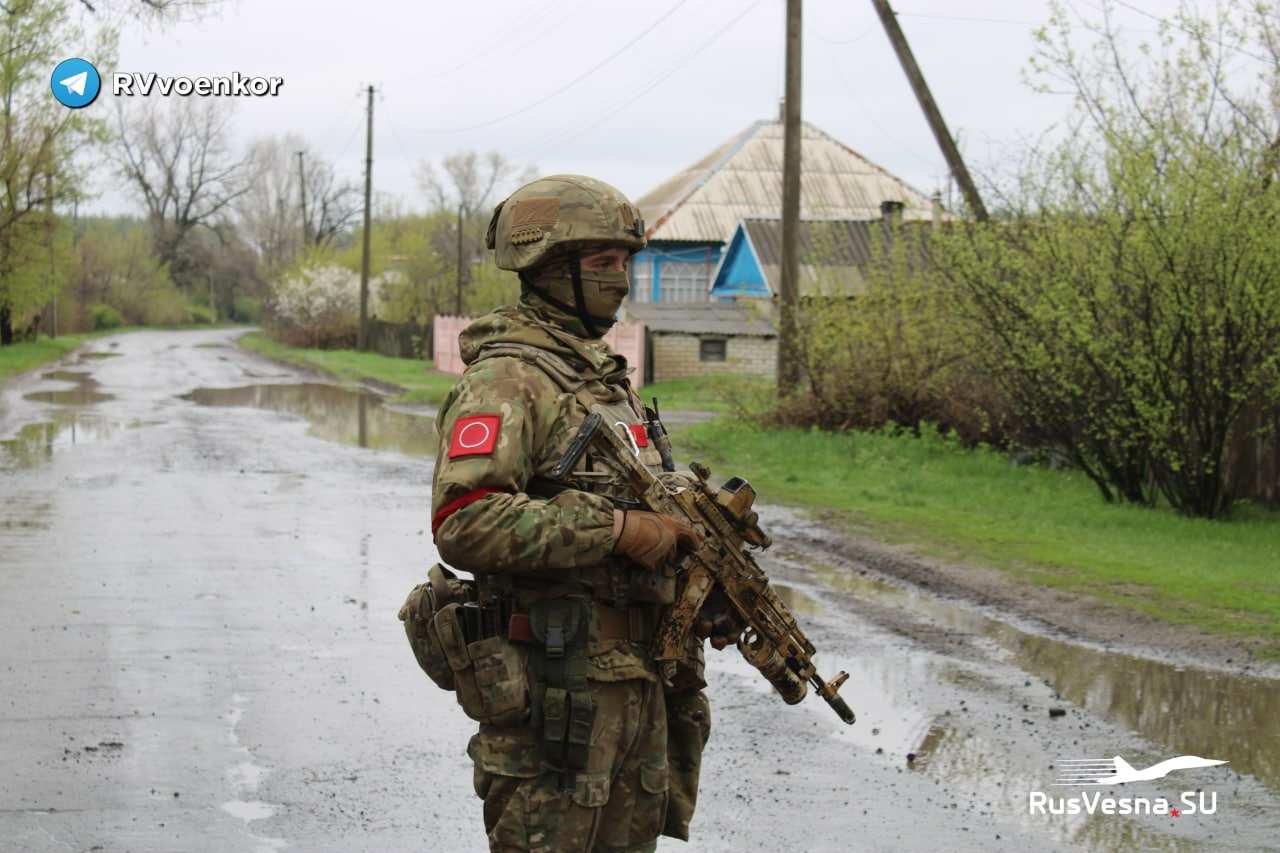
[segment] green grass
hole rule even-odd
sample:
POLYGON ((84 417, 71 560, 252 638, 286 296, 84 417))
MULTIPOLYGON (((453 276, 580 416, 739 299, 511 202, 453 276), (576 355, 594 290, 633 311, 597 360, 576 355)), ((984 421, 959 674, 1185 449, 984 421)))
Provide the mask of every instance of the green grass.
POLYGON ((322 371, 344 381, 357 382, 364 380, 374 380, 396 386, 405 390, 396 398, 398 402, 437 404, 443 400, 457 377, 436 371, 431 361, 390 357, 372 353, 362 353, 351 350, 321 350, 288 346, 273 340, 261 332, 252 332, 237 339, 240 345, 254 352, 289 363, 322 371))
POLYGON ((937 436, 917 438, 876 433, 827 433, 794 429, 764 429, 720 419, 683 428, 676 437, 683 451, 717 465, 717 475, 739 474, 750 479, 764 500, 829 510, 889 541, 909 543, 932 555, 977 562, 1003 570, 1019 580, 1063 589, 1168 621, 1231 637, 1261 639, 1260 655, 1280 658, 1280 513, 1245 505, 1226 522, 1186 518, 1169 511, 1106 504, 1092 483, 1080 473, 1013 464, 1002 454, 988 450, 965 450, 937 436))
POLYGON ((654 396, 658 398, 660 411, 691 410, 718 412, 730 411, 735 400, 742 400, 752 395, 769 392, 774 385, 771 379, 751 375, 735 374, 709 374, 704 376, 662 381, 644 386, 636 390, 647 404, 654 396))

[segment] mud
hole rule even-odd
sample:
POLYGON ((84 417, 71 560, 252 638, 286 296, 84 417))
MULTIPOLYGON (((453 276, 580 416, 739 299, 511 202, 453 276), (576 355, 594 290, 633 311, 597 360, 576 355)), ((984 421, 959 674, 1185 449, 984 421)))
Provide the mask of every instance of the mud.
MULTIPOLYGON (((473 724, 417 670, 394 615, 405 593, 436 557, 429 531, 431 420, 227 347, 239 330, 129 334, 93 344, 118 358, 69 360, 109 399, 70 407, 27 395, 66 388, 64 380, 32 374, 0 388, 0 607, 0 737, 7 759, 0 783, 0 847, 23 850, 485 850, 465 746, 473 724)), ((992 601, 980 607, 891 576, 833 545, 839 537, 803 515, 766 507, 762 519, 778 543, 761 557, 818 648, 822 673, 849 670, 844 692, 860 719, 848 728, 816 697, 786 707, 734 650, 708 654, 714 725, 691 844, 663 841, 661 850, 738 851, 1266 850, 1279 838, 1275 681, 1126 655, 1055 632, 992 601), (1218 793, 1212 816, 1030 815, 1028 792, 1050 791, 1059 759, 1122 756, 1139 768, 1187 751, 1231 762, 1108 793, 1176 798, 1183 789, 1218 793)))
POLYGON ((1154 659, 1241 674, 1280 678, 1280 661, 1255 657, 1255 652, 1263 642, 1213 634, 1191 627, 1164 622, 1091 599, 1079 598, 1053 588, 1013 582, 1006 573, 984 567, 925 556, 908 546, 893 545, 847 532, 848 522, 837 517, 824 517, 820 512, 811 530, 795 529, 792 545, 825 555, 830 560, 923 588, 943 597, 954 598, 1000 612, 1004 618, 1015 618, 1048 632, 1108 648, 1119 648, 1154 659))

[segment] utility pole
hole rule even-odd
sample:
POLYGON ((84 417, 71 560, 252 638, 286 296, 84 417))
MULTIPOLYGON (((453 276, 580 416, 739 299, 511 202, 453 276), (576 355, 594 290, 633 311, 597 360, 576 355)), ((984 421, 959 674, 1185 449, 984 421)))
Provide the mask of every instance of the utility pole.
POLYGON ((456 290, 455 316, 463 316, 463 278, 464 274, 463 251, 463 232, 464 210, 463 205, 460 201, 457 216, 457 247, 456 290))
POLYGON ((303 149, 296 152, 299 165, 300 197, 301 208, 303 248, 305 249, 309 243, 309 230, 307 214, 305 187, 305 172, 303 163, 304 153, 303 149))
POLYGON ((871 0, 932 131, 953 175, 960 186, 966 202, 977 220, 985 222, 988 218, 988 212, 966 167, 906 39, 887 0, 871 0))
POLYGON ((800 380, 797 340, 797 313, 799 269, 797 247, 800 200, 801 146, 801 0, 786 0, 785 96, 783 112, 784 131, 782 221, 782 258, 779 301, 780 305, 777 372, 777 389, 780 396, 791 393, 800 380))
POLYGON ((370 262, 371 214, 371 182, 373 143, 373 110, 374 88, 371 84, 367 90, 367 123, 363 226, 363 240, 360 291, 360 310, 357 349, 362 352, 366 350, 368 339, 368 286, 370 262))

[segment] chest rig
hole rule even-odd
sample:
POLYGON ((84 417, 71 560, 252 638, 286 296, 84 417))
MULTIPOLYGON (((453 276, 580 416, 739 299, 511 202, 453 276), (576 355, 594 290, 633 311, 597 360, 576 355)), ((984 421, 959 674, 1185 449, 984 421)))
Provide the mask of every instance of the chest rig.
MULTIPOLYGON (((596 378, 586 378, 562 357, 535 346, 511 342, 485 345, 476 360, 495 357, 517 357, 546 374, 570 399, 565 402, 560 426, 539 451, 526 492, 533 497, 547 499, 568 488, 607 496, 617 508, 639 507, 616 464, 588 450, 570 473, 558 479, 551 472, 592 409, 605 416, 610 427, 622 435, 642 463, 655 473, 662 472, 662 456, 648 437, 643 405, 625 377, 615 384, 596 378)), ((596 567, 566 567, 556 580, 586 590, 592 598, 620 607, 641 604, 665 605, 675 601, 675 570, 668 566, 656 572, 635 568, 624 558, 612 556, 596 567)))

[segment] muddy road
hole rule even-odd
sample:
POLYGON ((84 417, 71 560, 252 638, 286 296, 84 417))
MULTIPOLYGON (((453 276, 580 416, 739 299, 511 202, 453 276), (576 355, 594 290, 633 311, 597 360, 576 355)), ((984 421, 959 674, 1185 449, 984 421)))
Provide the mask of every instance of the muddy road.
MULTIPOLYGON (((427 519, 434 439, 430 419, 236 350, 233 329, 200 332, 143 332, 95 340, 87 352, 0 388, 0 745, 0 849, 50 851, 484 850, 479 811, 464 746, 473 726, 417 669, 394 613, 435 557, 427 519)), ((785 707, 734 652, 708 653, 714 720, 692 844, 664 840, 659 849, 701 851, 1275 850, 1280 846, 1280 689, 1277 682, 1130 656, 1057 638, 989 611, 881 577, 821 544, 832 536, 800 515, 774 508, 764 515, 777 543, 762 561, 800 613, 826 672, 851 671, 844 693, 860 719, 848 728, 818 699, 785 707), (1065 759, 1110 759, 1118 755, 1138 770, 1182 754, 1229 762, 1123 786, 1053 787, 1065 759), (1082 794, 1180 802, 1181 792, 1202 792, 1213 814, 1052 813, 1082 794), (1033 791, 1047 795, 1045 814, 1030 813, 1033 791)))

